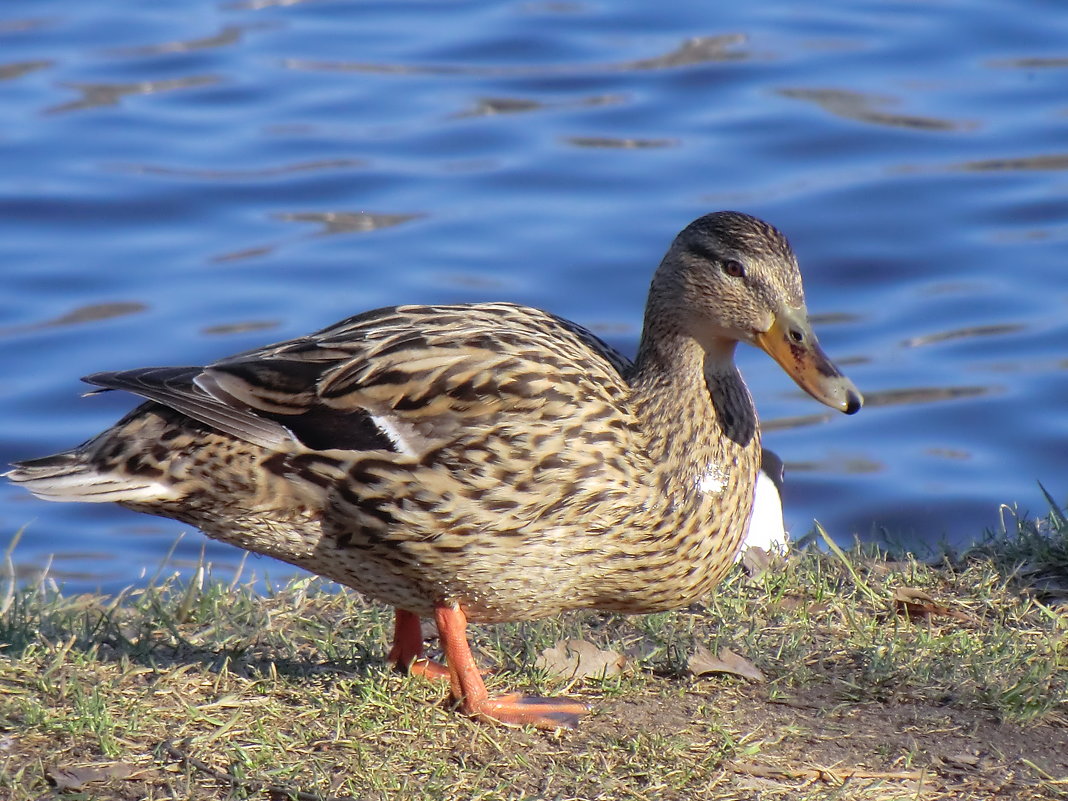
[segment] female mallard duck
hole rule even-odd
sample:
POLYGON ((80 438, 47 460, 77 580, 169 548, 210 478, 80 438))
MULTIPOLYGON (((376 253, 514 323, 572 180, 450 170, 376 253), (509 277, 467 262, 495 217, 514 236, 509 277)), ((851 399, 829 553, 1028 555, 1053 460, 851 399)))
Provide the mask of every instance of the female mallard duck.
POLYGON ((639 352, 633 365, 584 328, 543 311, 511 304, 391 307, 360 314, 309 336, 243 353, 204 367, 151 368, 94 374, 84 380, 103 388, 126 390, 148 399, 110 429, 71 451, 21 463, 7 475, 43 499, 59 501, 115 501, 128 508, 185 521, 217 539, 300 566, 396 607, 391 660, 403 669, 448 679, 461 711, 478 718, 550 728, 572 725, 587 708, 569 698, 489 697, 466 640, 466 623, 538 619, 574 608, 646 613, 688 605, 706 595, 730 566, 748 525, 761 450, 755 407, 732 357, 739 340, 762 347, 814 398, 849 415, 860 409, 862 397, 822 352, 808 322, 796 257, 778 229, 740 212, 719 212, 696 219, 677 236, 652 279, 639 352), (422 657, 421 617, 435 618, 447 666, 422 657))

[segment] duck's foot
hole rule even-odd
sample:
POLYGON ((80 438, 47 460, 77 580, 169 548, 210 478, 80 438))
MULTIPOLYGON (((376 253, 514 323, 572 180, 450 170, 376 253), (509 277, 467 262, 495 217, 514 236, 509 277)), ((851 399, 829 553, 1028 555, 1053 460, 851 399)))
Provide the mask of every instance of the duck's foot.
POLYGON ((393 643, 387 659, 397 669, 410 675, 416 675, 437 680, 449 680, 449 670, 444 664, 425 658, 421 622, 419 616, 407 610, 396 609, 393 643))
POLYGON ((447 681, 449 678, 449 672, 447 666, 439 662, 425 658, 421 658, 413 661, 409 664, 406 670, 408 675, 419 676, 437 681, 447 681))
POLYGON ((460 606, 443 606, 435 608, 435 618, 448 665, 451 693, 461 712, 483 721, 514 725, 531 725, 539 728, 553 730, 576 727, 580 717, 589 711, 585 705, 570 698, 544 698, 514 694, 490 698, 478 668, 473 659, 466 636, 466 617, 460 606))
POLYGON ((488 697, 479 702, 470 703, 465 700, 460 706, 462 711, 480 720, 508 725, 530 725, 542 729, 555 730, 565 728, 572 729, 577 728, 580 718, 589 712, 589 708, 584 704, 567 697, 548 697, 526 696, 519 694, 510 694, 505 696, 488 697))

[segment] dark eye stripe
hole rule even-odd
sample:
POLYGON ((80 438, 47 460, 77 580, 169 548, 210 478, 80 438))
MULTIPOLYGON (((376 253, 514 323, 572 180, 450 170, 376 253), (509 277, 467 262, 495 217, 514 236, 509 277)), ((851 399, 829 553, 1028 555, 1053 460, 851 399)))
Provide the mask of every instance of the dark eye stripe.
POLYGON ((713 264, 720 262, 723 270, 726 274, 733 277, 744 278, 746 274, 744 265, 739 261, 735 259, 723 259, 721 255, 703 243, 699 242, 689 244, 689 253, 695 257, 713 264))
POLYGON ((702 260, 714 263, 720 260, 720 255, 704 243, 699 242, 690 244, 688 249, 691 255, 702 260))

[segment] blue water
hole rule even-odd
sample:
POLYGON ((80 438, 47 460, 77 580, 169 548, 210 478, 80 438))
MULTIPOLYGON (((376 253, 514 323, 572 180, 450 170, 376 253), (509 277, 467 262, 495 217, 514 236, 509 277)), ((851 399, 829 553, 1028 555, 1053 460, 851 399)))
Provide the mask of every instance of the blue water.
MULTIPOLYGON (((1068 438, 1068 331, 1068 4, 1031 0, 715 4, 623 2, 371 2, 256 0, 182 2, 7 0, 0 16, 0 462, 46 454, 74 445, 111 423, 132 404, 117 393, 83 400, 78 376, 104 369, 204 361, 316 328, 357 311, 389 303, 512 300, 546 308, 592 327, 625 352, 634 352, 649 275, 676 231, 702 212, 733 207, 770 219, 790 236, 801 259, 811 309, 825 347, 867 395, 868 406, 854 418, 835 414, 806 397, 763 353, 745 352, 742 364, 764 420, 767 441, 788 463, 787 520, 798 535, 816 518, 839 539, 888 537, 907 544, 966 543, 997 523, 1003 502, 1043 512, 1040 479, 1063 502, 1068 438)), ((107 506, 45 504, 6 484, 0 487, 0 542, 27 525, 14 559, 27 575, 46 565, 70 587, 116 589, 155 569, 185 526, 107 506)), ((195 561, 205 538, 189 533, 177 547, 175 565, 195 561)), ((207 558, 226 569, 241 553, 210 542, 207 558)), ((283 576, 289 569, 259 560, 255 568, 283 576)))

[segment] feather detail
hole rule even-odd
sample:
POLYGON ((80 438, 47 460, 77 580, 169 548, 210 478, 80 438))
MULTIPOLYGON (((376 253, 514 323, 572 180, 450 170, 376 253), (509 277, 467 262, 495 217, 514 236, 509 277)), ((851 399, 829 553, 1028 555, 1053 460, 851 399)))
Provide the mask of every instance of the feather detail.
POLYGON ((292 437, 281 425, 257 415, 229 399, 216 398, 205 392, 195 381, 202 369, 198 367, 176 367, 172 368, 146 368, 115 372, 101 372, 84 377, 82 381, 112 390, 125 390, 179 411, 194 419, 263 448, 280 448, 292 437))

